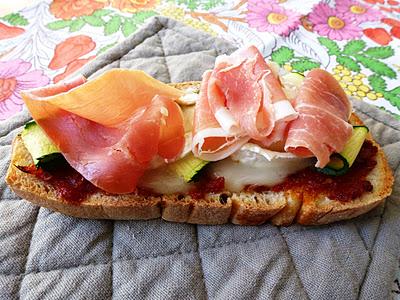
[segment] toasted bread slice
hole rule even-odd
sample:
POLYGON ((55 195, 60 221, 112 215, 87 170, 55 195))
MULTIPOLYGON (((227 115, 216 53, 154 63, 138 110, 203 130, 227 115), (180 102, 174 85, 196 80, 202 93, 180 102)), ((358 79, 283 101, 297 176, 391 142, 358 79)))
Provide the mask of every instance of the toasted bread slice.
MULTIPOLYGON (((33 161, 21 138, 17 136, 13 142, 11 161, 6 177, 6 182, 17 195, 33 203, 67 215, 84 218, 97 219, 132 220, 140 220, 162 218, 168 221, 198 224, 222 224, 230 222, 241 225, 257 225, 269 221, 276 225, 289 225, 295 222, 305 225, 325 224, 355 217, 372 209, 384 201, 391 192, 394 179, 383 152, 379 145, 373 142, 378 147, 377 164, 367 177, 373 186, 373 191, 364 194, 359 198, 346 203, 332 200, 323 195, 311 198, 304 196, 302 192, 289 190, 282 192, 274 192, 252 193, 248 192, 234 193, 208 194, 202 199, 193 199, 188 195, 166 195, 158 197, 144 197, 134 193, 123 195, 112 195, 101 192, 96 192, 78 205, 66 201, 58 197, 56 191, 52 186, 32 175, 21 171, 16 166, 32 165, 33 161)), ((185 89, 189 87, 199 87, 199 82, 176 84, 177 88, 185 89)), ((350 121, 354 124, 363 124, 354 114, 350 121)), ((367 138, 373 141, 371 135, 367 138)))

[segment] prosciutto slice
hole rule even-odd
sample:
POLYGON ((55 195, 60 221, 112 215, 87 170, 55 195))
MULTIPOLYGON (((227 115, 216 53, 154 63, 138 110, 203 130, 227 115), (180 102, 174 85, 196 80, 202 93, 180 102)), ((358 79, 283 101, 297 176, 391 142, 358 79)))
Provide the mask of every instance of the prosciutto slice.
POLYGON ((208 85, 212 71, 207 71, 204 73, 200 91, 200 98, 196 103, 194 116, 193 129, 192 151, 196 156, 201 157, 206 160, 213 161, 219 160, 223 157, 227 157, 236 151, 249 140, 249 137, 239 135, 231 134, 222 128, 216 119, 210 108, 207 95, 208 85))
POLYGON ((351 113, 352 107, 345 93, 333 76, 324 70, 318 69, 314 69, 308 73, 295 101, 295 108, 300 116, 289 124, 288 135, 285 146, 285 150, 299 156, 315 156, 318 160, 316 166, 323 167, 329 162, 330 156, 333 152, 339 152, 343 150, 345 144, 352 134, 352 126, 347 122, 351 113))
POLYGON ((80 77, 68 83, 63 83, 40 89, 32 90, 23 94, 23 98, 32 116, 57 146, 71 166, 96 186, 110 193, 129 193, 134 191, 138 180, 143 174, 153 159, 158 156, 166 160, 173 160, 180 154, 184 146, 184 130, 182 113, 179 106, 173 101, 181 96, 182 92, 158 81, 140 71, 121 70, 115 69, 108 72, 93 80, 86 82, 85 77, 80 77))
POLYGON ((315 69, 309 72, 302 85, 296 99, 288 100, 277 77, 256 48, 251 46, 237 51, 229 56, 218 57, 214 69, 204 74, 199 100, 196 106, 194 122, 193 141, 193 151, 196 156, 208 160, 220 160, 227 157, 248 141, 255 143, 267 149, 290 152, 298 156, 310 157, 314 155, 317 159, 316 167, 324 167, 329 161, 330 155, 334 152, 340 152, 351 135, 353 127, 347 122, 351 112, 351 105, 343 90, 335 79, 327 72, 319 69, 315 69))
POLYGON ((218 57, 214 69, 204 74, 199 100, 196 106, 196 116, 194 120, 193 145, 193 151, 195 155, 208 160, 220 160, 230 155, 248 140, 252 139, 269 144, 278 139, 282 140, 285 133, 282 129, 275 133, 273 140, 268 138, 274 130, 276 124, 285 123, 297 118, 297 114, 286 97, 278 80, 256 47, 251 46, 237 51, 231 55, 218 57))

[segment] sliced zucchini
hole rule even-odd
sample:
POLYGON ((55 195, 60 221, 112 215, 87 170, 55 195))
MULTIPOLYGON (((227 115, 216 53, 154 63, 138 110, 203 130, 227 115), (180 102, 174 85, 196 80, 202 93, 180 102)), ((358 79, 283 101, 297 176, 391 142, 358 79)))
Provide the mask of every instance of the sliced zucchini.
POLYGON ((44 169, 50 169, 57 165, 64 163, 65 159, 55 144, 49 139, 45 133, 38 124, 34 121, 30 121, 25 125, 24 129, 21 134, 21 137, 23 141, 25 146, 32 157, 35 165, 44 169))
POLYGON ((353 130, 352 135, 341 152, 332 154, 330 161, 326 167, 322 168, 317 168, 317 170, 325 174, 330 175, 337 176, 345 174, 353 164, 356 158, 359 153, 367 135, 370 130, 365 126, 353 126, 353 130))
POLYGON ((184 182, 188 182, 192 181, 196 174, 208 164, 210 162, 202 160, 196 157, 190 151, 190 153, 181 159, 169 165, 170 169, 180 176, 186 181, 184 182))

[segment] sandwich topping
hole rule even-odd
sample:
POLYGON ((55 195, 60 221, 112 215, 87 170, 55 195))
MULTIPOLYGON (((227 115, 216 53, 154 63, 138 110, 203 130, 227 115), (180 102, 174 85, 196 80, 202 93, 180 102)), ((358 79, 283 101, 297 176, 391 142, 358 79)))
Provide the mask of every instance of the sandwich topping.
POLYGON ((149 167, 152 160, 158 156, 166 160, 173 160, 180 155, 184 146, 184 129, 182 112, 179 105, 172 100, 178 98, 184 93, 154 79, 141 71, 119 70, 112 70, 88 82, 81 78, 73 83, 53 86, 24 93, 23 98, 32 116, 56 145, 71 166, 97 187, 110 193, 129 193, 135 191, 139 179, 149 167))
MULTIPOLYGON (((217 57, 214 69, 204 72, 199 94, 194 90, 185 92, 160 82, 141 71, 114 69, 88 81, 82 76, 68 82, 25 92, 23 98, 34 119, 49 139, 45 144, 54 143, 54 149, 58 149, 71 167, 86 180, 96 187, 109 193, 120 194, 144 191, 154 194, 186 193, 197 197, 207 192, 239 192, 250 186, 273 187, 285 183, 291 175, 310 169, 316 172, 314 167, 323 168, 330 163, 331 154, 341 152, 352 135, 353 127, 348 121, 351 111, 351 104, 337 81, 328 72, 318 69, 312 70, 305 77, 298 74, 284 74, 272 64, 267 63, 256 47, 250 47, 238 50, 229 56, 217 57)), ((358 153, 361 146, 352 155, 358 153)))
POLYGON ((194 124, 193 152, 197 156, 206 160, 216 161, 227 157, 239 149, 250 140, 254 141, 267 149, 278 144, 284 147, 285 151, 303 157, 317 157, 316 166, 322 168, 329 162, 329 158, 332 153, 341 151, 352 133, 352 127, 348 122, 351 112, 351 105, 345 93, 336 80, 327 72, 319 69, 315 69, 308 73, 303 82, 296 98, 288 99, 278 78, 257 49, 253 46, 237 51, 229 56, 223 56, 217 59, 214 70, 205 72, 203 80, 199 100, 196 105, 194 124))
MULTIPOLYGON (((281 176, 279 184, 266 184, 266 179, 261 177, 276 172, 282 172, 281 168, 272 168, 263 172, 259 169, 248 168, 247 173, 240 172, 236 172, 233 166, 228 164, 227 171, 233 169, 233 173, 221 174, 227 177, 216 176, 213 170, 218 169, 218 165, 214 166, 206 172, 195 182, 187 183, 170 169, 165 169, 161 172, 150 171, 141 178, 140 187, 136 189, 136 193, 144 197, 175 193, 189 195, 194 199, 202 199, 208 193, 222 193, 226 191, 232 192, 244 190, 258 192, 271 191, 275 192, 288 191, 303 193, 303 201, 310 199, 315 199, 317 195, 325 194, 329 199, 344 202, 348 202, 361 196, 366 192, 370 192, 374 189, 367 177, 377 164, 376 157, 378 149, 369 141, 365 141, 353 165, 346 174, 339 176, 330 176, 317 171, 313 166, 306 166, 288 176, 281 176), (244 182, 248 183, 243 188, 244 182)), ((86 180, 77 172, 67 164, 58 163, 56 166, 47 171, 34 165, 24 166, 17 166, 21 171, 31 174, 53 186, 58 196, 68 202, 76 205, 85 200, 87 196, 100 190, 86 180)))
POLYGON ((366 192, 372 192, 373 188, 371 182, 367 180, 367 177, 377 164, 376 158, 378 150, 370 141, 365 141, 362 146, 361 150, 354 163, 347 173, 340 176, 330 176, 317 171, 313 168, 307 168, 302 170, 287 177, 283 183, 270 187, 262 186, 252 187, 259 191, 265 191, 270 190, 276 192, 288 190, 303 192, 303 201, 315 199, 317 195, 324 194, 329 199, 343 202, 347 202, 360 197, 366 192))

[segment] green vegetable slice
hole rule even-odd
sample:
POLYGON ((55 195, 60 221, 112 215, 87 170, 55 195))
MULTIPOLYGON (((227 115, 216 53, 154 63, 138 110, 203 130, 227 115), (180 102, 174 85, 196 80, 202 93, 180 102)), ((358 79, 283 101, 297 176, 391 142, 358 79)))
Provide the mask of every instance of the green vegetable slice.
POLYGON ((190 182, 201 169, 202 169, 210 162, 202 160, 196 157, 191 153, 190 153, 181 159, 169 165, 170 169, 180 176, 186 181, 184 182, 190 182))
POLYGON ((328 175, 339 176, 345 174, 353 164, 356 158, 359 153, 367 135, 370 130, 365 126, 353 126, 353 131, 352 135, 349 140, 346 144, 342 152, 332 154, 329 164, 323 168, 317 168, 318 171, 328 175))
POLYGON ((49 139, 45 133, 38 124, 34 121, 30 121, 25 125, 24 129, 21 134, 21 137, 23 141, 25 146, 32 157, 36 167, 40 167, 44 169, 50 169, 61 163, 65 163, 65 159, 55 144, 49 139))

